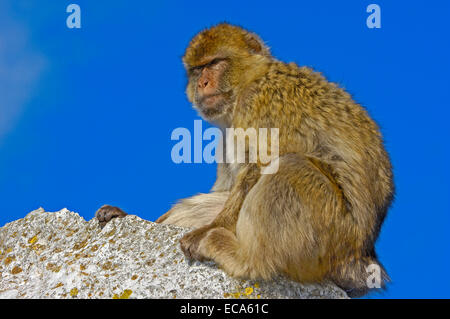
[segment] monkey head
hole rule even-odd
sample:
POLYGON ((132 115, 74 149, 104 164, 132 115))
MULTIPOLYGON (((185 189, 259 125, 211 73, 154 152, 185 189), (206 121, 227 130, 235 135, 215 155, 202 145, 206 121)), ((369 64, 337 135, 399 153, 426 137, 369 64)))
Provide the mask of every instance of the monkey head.
POLYGON ((237 26, 222 23, 199 33, 192 39, 183 57, 183 62, 187 72, 188 80, 186 92, 189 100, 204 119, 212 121, 220 121, 226 114, 231 114, 237 97, 244 88, 246 84, 250 83, 257 72, 258 66, 263 64, 271 58, 269 50, 258 36, 237 26))

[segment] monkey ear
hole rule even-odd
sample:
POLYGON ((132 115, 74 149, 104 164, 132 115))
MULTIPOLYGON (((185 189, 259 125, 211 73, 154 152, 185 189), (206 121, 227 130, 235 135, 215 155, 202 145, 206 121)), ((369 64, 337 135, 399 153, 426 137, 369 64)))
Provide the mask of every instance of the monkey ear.
POLYGON ((256 54, 266 55, 270 55, 269 49, 268 48, 263 42, 259 36, 253 33, 247 33, 245 36, 245 40, 247 45, 250 50, 251 53, 256 54))

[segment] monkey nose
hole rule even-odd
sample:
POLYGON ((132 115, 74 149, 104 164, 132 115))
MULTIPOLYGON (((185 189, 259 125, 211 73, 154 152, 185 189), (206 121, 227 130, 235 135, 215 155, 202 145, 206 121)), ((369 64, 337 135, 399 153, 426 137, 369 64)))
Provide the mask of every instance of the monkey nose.
POLYGON ((206 88, 209 83, 207 80, 203 80, 205 81, 200 81, 199 84, 199 88, 206 88))

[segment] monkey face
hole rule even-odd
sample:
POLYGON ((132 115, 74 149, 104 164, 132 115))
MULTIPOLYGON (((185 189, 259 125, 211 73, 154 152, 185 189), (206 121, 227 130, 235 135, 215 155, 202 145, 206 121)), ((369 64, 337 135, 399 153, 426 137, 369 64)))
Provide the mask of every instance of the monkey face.
POLYGON ((189 82, 187 92, 189 99, 193 103, 195 108, 208 120, 216 120, 227 112, 233 101, 233 92, 229 83, 229 74, 230 62, 227 58, 214 56, 203 59, 201 64, 197 66, 191 67, 188 71, 189 82))
POLYGON ((183 57, 183 62, 187 71, 188 77, 187 96, 194 106, 206 120, 221 121, 231 114, 234 106, 237 94, 242 90, 243 83, 249 83, 251 74, 255 69, 254 57, 270 57, 270 52, 258 36, 239 27, 223 23, 201 32, 192 39, 183 57))

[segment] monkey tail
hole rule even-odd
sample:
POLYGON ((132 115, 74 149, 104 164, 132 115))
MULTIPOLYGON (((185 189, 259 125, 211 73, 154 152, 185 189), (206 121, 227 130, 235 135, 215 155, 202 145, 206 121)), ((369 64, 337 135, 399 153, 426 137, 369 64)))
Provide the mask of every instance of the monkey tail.
POLYGON ((352 260, 338 267, 335 272, 332 279, 335 284, 345 291, 350 298, 357 298, 373 292, 382 292, 386 290, 386 286, 391 280, 382 264, 377 260, 376 256, 369 256, 356 260, 352 260))

